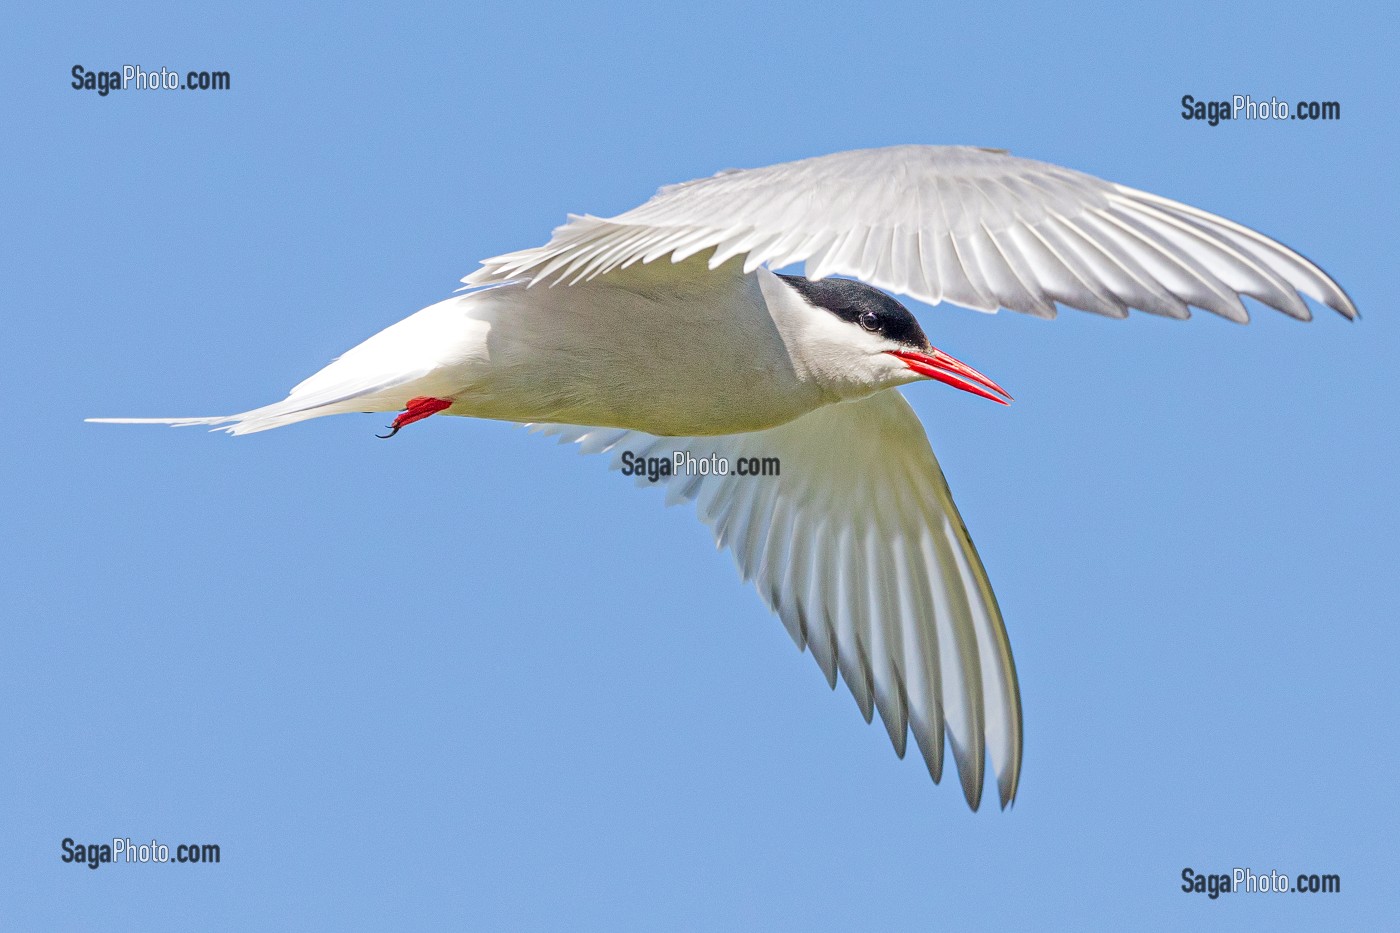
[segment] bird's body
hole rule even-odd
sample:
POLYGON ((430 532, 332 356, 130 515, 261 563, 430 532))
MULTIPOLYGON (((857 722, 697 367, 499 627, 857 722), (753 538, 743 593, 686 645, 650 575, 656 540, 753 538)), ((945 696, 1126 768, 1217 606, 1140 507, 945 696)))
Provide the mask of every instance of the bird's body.
POLYGON ((464 281, 475 289, 424 309, 355 347, 271 405, 224 417, 107 420, 211 425, 239 435, 343 412, 400 411, 392 431, 437 413, 532 423, 596 453, 639 456, 774 460, 782 472, 769 476, 670 474, 668 499, 691 500, 801 648, 809 648, 831 685, 843 678, 868 721, 877 710, 901 756, 911 730, 934 780, 941 776, 946 737, 970 805, 977 807, 989 758, 1004 807, 1015 795, 1021 759, 1020 700, 1006 632, 988 579, 920 425, 896 387, 929 378, 999 401, 1005 393, 986 377, 933 347, 905 307, 870 285, 826 276, 844 274, 933 303, 945 300, 988 311, 1003 307, 1052 318, 1061 304, 1122 318, 1131 307, 1180 318, 1194 305, 1245 322, 1242 294, 1306 320, 1305 294, 1351 318, 1356 310, 1338 285, 1311 262, 1259 233, 1194 208, 1060 168, 978 148, 906 146, 839 154, 670 186, 644 205, 615 218, 574 217, 544 246, 490 259, 464 281), (768 271, 806 259, 806 280, 768 271))
POLYGON ((786 422, 827 401, 818 382, 806 378, 790 319, 798 304, 768 270, 742 275, 735 265, 712 273, 697 259, 674 266, 672 275, 658 277, 636 268, 581 284, 580 289, 532 289, 517 283, 488 289, 458 298, 466 314, 491 321, 483 350, 489 363, 472 371, 458 398, 464 414, 519 422, 580 424, 627 428, 668 436, 729 434, 758 430, 786 422))
POLYGON ((423 328, 442 355, 412 394, 454 398, 448 413, 521 422, 556 422, 632 428, 660 435, 727 434, 773 427, 834 399, 808 373, 792 324, 793 315, 817 315, 766 269, 740 274, 736 263, 714 274, 698 259, 678 265, 664 278, 631 269, 568 289, 531 289, 517 282, 469 293, 432 306, 404 323, 423 328))
MULTIPOLYGON (((663 436, 733 434, 775 427, 825 404, 862 397, 887 385, 872 382, 840 355, 848 328, 765 268, 743 273, 735 260, 713 271, 701 255, 666 268, 634 267, 565 289, 533 288, 519 281, 484 288, 437 303, 376 334, 294 388, 286 400, 226 419, 181 419, 198 425, 231 422, 230 433, 249 433, 329 414, 360 411, 397 411, 414 396, 450 399, 445 414, 530 423, 560 423, 623 427, 663 436)), ((918 379, 901 364, 885 365, 893 386, 918 379)))

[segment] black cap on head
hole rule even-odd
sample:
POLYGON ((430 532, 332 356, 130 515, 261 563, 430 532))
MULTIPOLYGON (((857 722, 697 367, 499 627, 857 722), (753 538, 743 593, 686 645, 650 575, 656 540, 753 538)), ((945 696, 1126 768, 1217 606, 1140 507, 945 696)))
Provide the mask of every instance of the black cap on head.
POLYGON ((876 288, 851 279, 828 278, 814 281, 798 276, 780 275, 783 280, 797 291, 811 305, 827 310, 843 320, 916 350, 928 351, 931 345, 913 315, 897 300, 876 288))

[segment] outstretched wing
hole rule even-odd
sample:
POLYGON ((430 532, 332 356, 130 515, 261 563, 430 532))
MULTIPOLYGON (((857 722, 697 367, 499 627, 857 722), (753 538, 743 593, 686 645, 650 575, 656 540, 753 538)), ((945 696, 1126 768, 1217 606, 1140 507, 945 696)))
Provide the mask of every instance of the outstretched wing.
POLYGON ((572 215, 546 245, 488 259, 464 281, 472 285, 519 278, 552 283, 580 281, 638 262, 648 263, 668 255, 675 261, 711 249, 710 268, 742 255, 746 272, 763 263, 775 268, 804 260, 809 279, 840 273, 933 304, 944 301, 990 312, 1002 307, 1046 317, 1055 316, 1056 303, 1121 318, 1132 308, 1183 319, 1193 305, 1242 323, 1249 319, 1239 296, 1248 295, 1297 319, 1311 318, 1303 294, 1353 319, 1357 310, 1342 288, 1308 258, 1253 230, 1190 206, 1054 165, 978 148, 911 145, 845 152, 754 169, 734 171, 663 188, 648 202, 613 218, 572 215))
POLYGON ((810 651, 834 689, 839 671, 868 722, 878 710, 898 754, 903 756, 910 728, 935 783, 941 778, 946 733, 969 805, 978 808, 987 756, 993 764, 1003 808, 1016 796, 1022 744, 1020 700, 1010 646, 991 587, 918 418, 899 392, 887 389, 859 401, 829 405, 776 428, 746 434, 698 438, 658 437, 619 429, 548 425, 533 427, 579 444, 585 453, 609 453, 614 468, 623 467, 626 452, 636 457, 672 457, 678 450, 699 459, 717 455, 730 467, 727 475, 674 475, 666 479, 669 503, 692 500, 720 546, 731 548, 742 576, 752 582, 800 647, 810 651), (741 475, 739 470, 766 465, 777 475, 741 475))

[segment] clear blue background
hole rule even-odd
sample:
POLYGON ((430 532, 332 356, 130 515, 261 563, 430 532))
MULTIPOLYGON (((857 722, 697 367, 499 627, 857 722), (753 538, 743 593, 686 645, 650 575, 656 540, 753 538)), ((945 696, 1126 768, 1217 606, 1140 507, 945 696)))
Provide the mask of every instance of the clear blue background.
POLYGON ((379 14, 254 3, 236 13, 106 4, 10 14, 5 36, 3 161, 4 615, 0 660, 0 925, 7 929, 492 928, 1375 928, 1397 917, 1396 578, 1395 34, 1392 13, 1201 2, 1153 13, 1115 3, 1026 11, 898 2, 859 10, 710 2, 676 12, 662 5, 397 9, 379 14), (1064 314, 1060 321, 916 307, 934 342, 1000 379, 1019 399, 1008 411, 931 384, 910 390, 995 582, 1017 655, 1026 716, 1025 775, 1015 809, 969 814, 954 781, 935 788, 916 758, 900 762, 843 689, 833 695, 691 515, 571 452, 503 424, 437 418, 382 443, 380 416, 339 417, 251 437, 82 424, 82 416, 219 414, 263 404, 361 338, 450 292, 479 258, 542 242, 567 211, 616 213, 671 181, 854 147, 910 142, 976 143, 1064 164, 1224 213, 1303 249, 1345 284, 1364 314, 1356 325, 1327 312, 1307 326, 1259 308, 1254 325, 1064 314), (221 865, 80 868, 59 861, 61 838, 219 842, 221 865), (1215 97, 1340 100, 1341 122, 1204 126, 1180 118, 1180 96, 1215 97), (1237 867, 1340 873, 1341 895, 1186 896, 1179 872, 1237 867), (230 70, 229 93, 81 93, 68 87, 71 66, 230 70))

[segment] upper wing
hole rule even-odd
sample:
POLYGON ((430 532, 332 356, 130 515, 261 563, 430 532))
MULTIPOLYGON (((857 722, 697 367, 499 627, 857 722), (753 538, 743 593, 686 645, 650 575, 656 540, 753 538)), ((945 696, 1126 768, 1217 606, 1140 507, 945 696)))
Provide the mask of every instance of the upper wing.
POLYGON ((889 389, 859 401, 829 405, 779 427, 753 433, 701 438, 663 438, 619 429, 548 425, 535 427, 579 443, 585 453, 609 452, 615 470, 624 464, 624 455, 670 458, 678 450, 700 459, 717 453, 730 466, 728 476, 675 475, 666 478, 669 502, 695 500, 700 518, 713 529, 718 546, 731 548, 743 578, 751 579, 801 649, 808 647, 833 688, 839 671, 868 721, 877 707, 898 753, 903 756, 909 726, 935 782, 941 778, 945 728, 968 803, 976 810, 982 792, 985 754, 990 753, 1003 808, 1014 798, 1020 770, 1022 739, 1019 693, 1009 643, 990 585, 917 416, 899 393, 889 389), (778 476, 738 475, 740 460, 777 458, 778 476))
POLYGON ((911 145, 852 151, 754 169, 733 171, 663 188, 649 202, 613 218, 572 215, 545 246, 491 258, 464 281, 473 285, 518 278, 554 282, 576 281, 671 254, 673 262, 712 248, 711 267, 743 254, 745 272, 765 263, 775 268, 805 259, 809 279, 841 274, 933 304, 945 300, 987 312, 1002 307, 1046 317, 1054 316, 1056 303, 1122 318, 1132 308, 1184 319, 1193 305, 1239 322, 1249 319, 1239 296, 1247 295, 1301 320, 1311 318, 1304 294, 1352 319, 1357 310, 1340 286, 1307 258, 1255 231, 1190 206, 1054 165, 978 148, 911 145))

